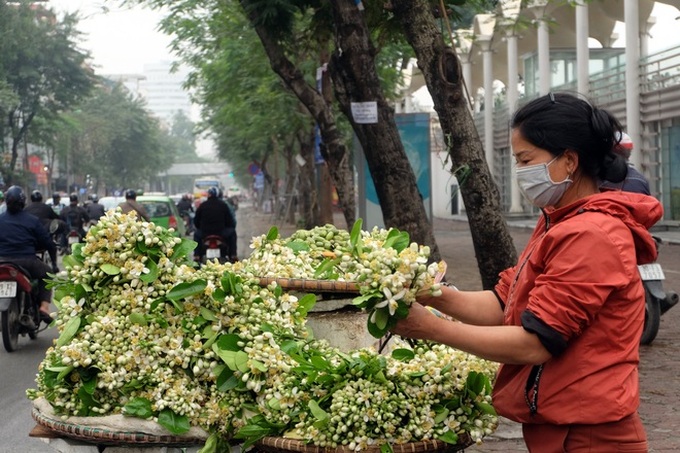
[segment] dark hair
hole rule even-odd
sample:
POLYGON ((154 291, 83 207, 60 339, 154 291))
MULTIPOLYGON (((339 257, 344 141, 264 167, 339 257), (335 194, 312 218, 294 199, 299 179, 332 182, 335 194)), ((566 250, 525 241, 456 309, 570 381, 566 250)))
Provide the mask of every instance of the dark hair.
POLYGON ((40 191, 38 190, 33 190, 30 197, 32 202, 41 202, 43 199, 43 197, 40 191))
POLYGON ((579 165, 583 173, 595 179, 605 180, 616 183, 623 181, 627 174, 627 164, 624 158, 616 154, 613 150, 622 132, 621 124, 612 114, 605 110, 598 108, 570 93, 551 93, 529 102, 516 111, 511 121, 511 128, 519 130, 524 138, 533 145, 548 151, 554 156, 558 156, 571 149, 579 155, 579 165))

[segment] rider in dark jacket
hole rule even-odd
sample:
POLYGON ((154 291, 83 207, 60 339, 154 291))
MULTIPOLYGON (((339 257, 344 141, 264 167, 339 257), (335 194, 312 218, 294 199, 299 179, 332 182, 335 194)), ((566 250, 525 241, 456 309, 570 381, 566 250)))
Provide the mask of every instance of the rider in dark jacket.
POLYGON ((101 217, 105 215, 105 209, 103 205, 98 202, 98 194, 93 194, 90 198, 90 203, 87 204, 85 208, 91 221, 96 223, 101 217))
POLYGON ((84 208, 78 206, 78 196, 75 194, 70 194, 70 204, 61 210, 61 217, 66 223, 69 231, 76 230, 82 239, 85 235, 84 225, 89 221, 89 217, 84 208))
POLYGON ((40 191, 34 190, 31 194, 31 203, 23 209, 24 211, 37 217, 42 223, 45 228, 49 233, 53 234, 56 239, 62 246, 66 246, 66 224, 52 208, 43 201, 43 197, 40 191), (56 229, 51 231, 52 222, 56 220, 56 229))
POLYGON ((221 237, 226 241, 229 251, 229 258, 232 262, 237 260, 237 246, 236 221, 230 209, 218 196, 218 189, 212 186, 208 191, 208 198, 197 208, 194 220, 194 224, 196 228, 194 235, 194 239, 198 244, 195 254, 200 261, 205 253, 204 247, 202 242, 204 238, 210 235, 217 235, 221 237))
POLYGON ((45 279, 49 271, 58 272, 56 256, 56 246, 38 218, 24 211, 26 197, 20 186, 11 186, 5 194, 8 211, 0 215, 0 259, 16 264, 28 271, 32 278, 37 280, 41 303, 40 310, 41 320, 47 324, 51 323, 52 319, 49 314, 51 297, 51 292, 46 286, 45 279), (37 250, 47 250, 52 263, 52 269, 36 256, 37 250))

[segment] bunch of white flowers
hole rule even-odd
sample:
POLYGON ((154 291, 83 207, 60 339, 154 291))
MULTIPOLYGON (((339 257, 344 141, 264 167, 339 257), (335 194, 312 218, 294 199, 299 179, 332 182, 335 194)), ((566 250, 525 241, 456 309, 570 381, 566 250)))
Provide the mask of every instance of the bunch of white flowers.
POLYGON ((349 233, 329 224, 309 230, 299 230, 287 238, 281 237, 275 227, 268 234, 254 238, 251 244, 252 253, 248 260, 237 265, 239 270, 252 277, 264 277, 332 280, 357 283, 361 296, 354 299, 355 305, 369 312, 368 329, 373 336, 380 338, 400 319, 406 317, 409 307, 415 300, 418 293, 427 289, 436 294, 440 290, 437 278, 445 272, 445 263, 429 263, 430 248, 409 242, 408 233, 393 229, 380 229, 376 227, 369 231, 362 230, 360 219, 349 233))
MULTIPOLYGON (((188 258, 195 242, 174 237, 171 232, 112 210, 88 233, 85 244, 76 246, 65 262, 65 270, 52 280, 58 312, 56 323, 60 334, 40 365, 35 388, 28 391, 30 399, 44 397, 61 416, 96 416, 118 413, 156 421, 173 433, 183 433, 197 425, 212 433, 202 452, 225 451, 227 443, 242 440, 246 446, 267 435, 298 437, 322 446, 345 446, 358 451, 374 444, 384 445, 435 438, 455 444, 461 435, 478 441, 496 427, 496 416, 488 403, 494 364, 443 346, 420 345, 416 350, 403 346, 387 357, 370 350, 343 352, 309 336, 304 316, 317 300, 313 293, 299 298, 274 283, 263 289, 253 274, 241 270, 259 266, 246 260, 235 264, 210 263, 196 270, 188 258)), ((411 246, 403 257, 392 258, 410 270, 419 257, 418 248, 411 246)), ((328 254, 327 243, 314 240, 318 255, 328 254)), ((325 234, 325 242, 349 235, 345 231, 325 234)))

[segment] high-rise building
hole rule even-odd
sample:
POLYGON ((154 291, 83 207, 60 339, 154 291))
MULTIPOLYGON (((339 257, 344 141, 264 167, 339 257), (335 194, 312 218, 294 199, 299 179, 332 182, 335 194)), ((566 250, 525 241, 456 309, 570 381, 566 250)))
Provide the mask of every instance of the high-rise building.
POLYGON ((192 105, 189 94, 183 87, 187 74, 186 70, 179 69, 173 73, 171 61, 161 61, 161 62, 144 65, 144 79, 140 80, 140 92, 147 103, 147 107, 153 115, 157 117, 163 122, 169 124, 176 113, 182 110, 187 117, 192 118, 192 105))

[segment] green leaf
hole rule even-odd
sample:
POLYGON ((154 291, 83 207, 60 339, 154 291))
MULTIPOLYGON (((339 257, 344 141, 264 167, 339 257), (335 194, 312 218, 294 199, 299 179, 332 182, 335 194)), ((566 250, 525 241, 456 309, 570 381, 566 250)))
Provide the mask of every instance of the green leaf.
POLYGON ((101 270, 105 273, 109 275, 116 275, 120 274, 120 268, 112 264, 106 263, 105 263, 100 266, 101 270))
POLYGON ((205 444, 201 448, 197 453, 217 453, 218 441, 218 433, 212 433, 206 440, 205 444))
POLYGON ((437 414, 434 419, 434 424, 438 424, 444 421, 448 416, 450 412, 447 408, 444 407, 440 409, 442 410, 437 411, 437 414))
POLYGON ((393 227, 388 233, 387 237, 383 245, 383 248, 394 248, 398 253, 402 251, 410 245, 410 237, 408 232, 404 232, 399 230, 393 227))
POLYGON ((322 357, 317 355, 310 357, 310 361, 315 368, 322 371, 330 369, 330 364, 322 357))
POLYGON ((281 410, 281 406, 280 401, 276 398, 272 397, 267 401, 267 405, 273 410, 281 410))
POLYGON ((59 347, 66 345, 77 333, 81 323, 81 317, 76 317, 70 319, 66 324, 56 343, 56 346, 59 347))
POLYGON ((224 334, 219 337, 216 343, 216 347, 220 350, 235 351, 240 351, 242 348, 238 344, 241 340, 237 334, 224 334))
POLYGON ((380 449, 381 453, 393 453, 393 449, 390 443, 383 443, 385 444, 381 444, 380 449))
POLYGON ((158 418, 158 423, 174 434, 182 434, 187 432, 190 430, 190 426, 188 418, 186 415, 178 415, 173 411, 169 409, 164 409, 159 413, 158 418))
POLYGON ((63 381, 75 368, 72 366, 68 366, 61 370, 57 376, 57 381, 63 381))
POLYGON ((458 442, 458 435, 454 432, 450 430, 442 434, 437 436, 437 439, 446 443, 451 444, 457 444, 458 442))
POLYGON ((352 227, 352 231, 349 234, 349 242, 352 247, 352 254, 357 257, 361 252, 361 246, 362 248, 361 239, 361 227, 364 222, 362 218, 358 218, 352 227))
POLYGON ((264 363, 261 362, 256 360, 252 360, 251 363, 252 368, 256 369, 263 372, 267 372, 267 368, 264 363))
POLYGON ((330 258, 325 258, 317 268, 314 273, 314 277, 320 279, 337 279, 337 275, 333 273, 334 268, 340 263, 341 259, 339 258, 332 259, 330 258))
POLYGON ((328 413, 321 408, 318 403, 314 400, 310 400, 308 404, 308 406, 312 414, 316 419, 320 421, 324 421, 328 419, 329 417, 328 413))
POLYGON ((75 266, 82 264, 82 262, 77 260, 77 258, 72 255, 65 255, 62 259, 63 265, 67 268, 72 268, 75 266))
POLYGON ((494 407, 491 405, 487 403, 483 402, 475 402, 475 407, 479 409, 482 413, 490 415, 496 416, 497 414, 494 407))
POLYGON ((81 403, 81 407, 77 410, 77 415, 82 416, 87 416, 91 414, 91 408, 99 405, 92 395, 83 387, 81 387, 77 393, 81 403))
POLYGON ((148 324, 147 320, 144 314, 138 313, 139 312, 134 312, 129 315, 130 322, 141 326, 147 326, 148 324))
POLYGON ((203 292, 207 286, 207 281, 201 279, 191 282, 183 282, 176 285, 166 294, 166 297, 172 301, 177 301, 203 292))
POLYGON ((307 251, 311 250, 309 244, 301 240, 297 239, 296 240, 290 241, 286 244, 286 246, 293 250, 296 254, 300 252, 301 251, 307 251))
POLYGON ((177 244, 173 249, 173 253, 172 256, 173 260, 177 259, 178 260, 183 257, 188 255, 196 248, 198 244, 194 241, 186 238, 183 238, 181 243, 177 244))
POLYGON ((217 317, 215 315, 212 311, 205 307, 201 307, 200 310, 201 316, 205 319, 212 322, 213 321, 217 321, 217 317))
POLYGON ((278 238, 279 234, 278 229, 276 226, 272 226, 266 236, 267 241, 272 241, 278 238))
POLYGON ((228 367, 224 367, 224 370, 220 373, 216 382, 216 385, 219 391, 226 392, 235 388, 241 383, 241 380, 235 376, 233 371, 228 367))
POLYGON ((137 397, 131 399, 123 408, 123 414, 127 416, 137 417, 138 418, 147 419, 153 415, 152 406, 151 401, 145 398, 137 397))
POLYGON ((148 273, 141 273, 140 280, 145 283, 150 284, 154 282, 158 278, 159 272, 158 266, 153 260, 149 259, 145 264, 146 268, 150 269, 148 273))
POLYGON ((375 338, 381 338, 386 334, 388 329, 385 327, 381 329, 375 323, 371 322, 369 317, 369 319, 367 322, 367 329, 371 335, 375 338))
POLYGON ((378 328, 382 330, 386 328, 389 317, 388 307, 382 307, 384 308, 379 308, 375 310, 375 323, 378 328))
POLYGON ((392 353, 392 358, 393 358, 400 361, 407 362, 415 358, 415 353, 413 350, 404 348, 397 348, 399 349, 395 349, 392 353))
POLYGON ((298 300, 298 306, 297 311, 302 317, 306 317, 308 312, 314 307, 317 302, 316 294, 311 293, 307 293, 302 298, 298 300))

